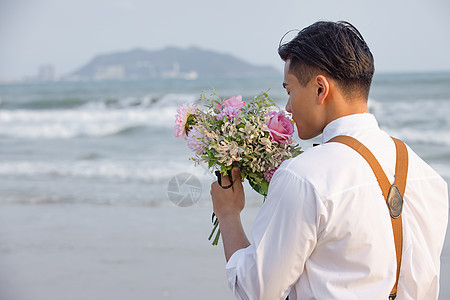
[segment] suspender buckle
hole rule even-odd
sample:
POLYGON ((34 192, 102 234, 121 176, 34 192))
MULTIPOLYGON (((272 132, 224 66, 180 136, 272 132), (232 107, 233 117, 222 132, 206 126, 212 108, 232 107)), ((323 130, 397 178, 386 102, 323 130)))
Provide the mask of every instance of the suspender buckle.
POLYGON ((391 293, 389 296, 389 300, 394 300, 396 298, 397 294, 398 293, 391 293))
POLYGON ((390 215, 393 219, 397 219, 401 214, 403 205, 403 198, 398 188, 395 184, 392 184, 389 190, 388 196, 386 201, 389 211, 390 215))

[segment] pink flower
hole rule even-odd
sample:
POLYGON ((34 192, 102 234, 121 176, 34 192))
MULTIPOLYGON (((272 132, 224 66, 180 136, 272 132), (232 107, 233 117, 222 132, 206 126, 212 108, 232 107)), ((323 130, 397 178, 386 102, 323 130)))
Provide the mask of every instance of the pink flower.
POLYGON ((196 126, 190 130, 186 138, 188 147, 194 152, 199 155, 200 155, 204 154, 206 146, 203 140, 204 136, 200 127, 196 126))
POLYGON ((272 111, 267 114, 271 117, 266 125, 268 130, 271 137, 274 141, 286 144, 290 144, 294 131, 294 127, 292 121, 287 117, 285 115, 283 111, 277 112, 272 111))
POLYGON ((217 116, 217 120, 222 120, 225 115, 227 118, 227 120, 231 120, 235 118, 239 114, 241 109, 245 106, 245 102, 242 101, 242 97, 243 96, 239 95, 238 96, 234 96, 230 98, 223 101, 222 104, 218 104, 216 108, 220 110, 217 116))
POLYGON ((268 183, 269 182, 270 182, 275 172, 278 168, 277 166, 277 168, 273 168, 269 170, 268 170, 264 173, 264 177, 268 183))
POLYGON ((188 124, 188 119, 197 112, 197 106, 192 104, 187 105, 183 104, 178 108, 175 122, 174 133, 175 137, 179 139, 186 139, 187 133, 187 129, 189 128, 190 124, 188 124))
POLYGON ((229 121, 237 117, 238 114, 240 114, 240 109, 238 108, 229 106, 222 109, 223 110, 219 112, 216 118, 218 119, 216 120, 222 120, 224 116, 226 116, 228 121, 229 121))
POLYGON ((222 106, 229 107, 233 107, 239 109, 245 107, 245 102, 242 101, 242 96, 240 95, 236 96, 234 96, 224 101, 223 100, 222 106))

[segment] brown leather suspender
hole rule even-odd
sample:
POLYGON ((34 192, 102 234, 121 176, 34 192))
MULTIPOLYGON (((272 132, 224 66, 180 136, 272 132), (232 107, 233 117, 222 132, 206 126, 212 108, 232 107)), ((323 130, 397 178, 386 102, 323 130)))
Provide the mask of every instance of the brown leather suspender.
POLYGON ((328 142, 337 142, 345 144, 356 151, 368 162, 376 177, 388 206, 391 217, 395 246, 397 262, 397 268, 396 281, 389 297, 389 299, 395 299, 396 296, 400 270, 402 254, 402 219, 401 214, 403 203, 403 197, 405 192, 408 167, 408 153, 405 144, 400 140, 393 138, 396 148, 397 160, 396 158, 395 177, 394 184, 391 185, 381 166, 373 154, 361 143, 353 137, 340 135, 333 138, 328 142))

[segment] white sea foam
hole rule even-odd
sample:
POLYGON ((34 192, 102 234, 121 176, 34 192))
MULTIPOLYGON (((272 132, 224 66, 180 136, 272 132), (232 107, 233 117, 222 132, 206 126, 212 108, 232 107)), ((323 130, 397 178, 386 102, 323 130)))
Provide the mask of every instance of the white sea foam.
POLYGON ((173 127, 173 122, 176 112, 176 108, 168 106, 155 109, 112 109, 90 110, 83 109, 73 110, 8 110, 0 111, 0 136, 29 139, 46 138, 71 138, 79 136, 104 136, 118 133, 125 129, 129 128, 142 126, 147 127, 158 127, 168 128, 173 127))
POLYGON ((51 161, 0 161, 0 176, 17 177, 37 177, 66 178, 91 179, 144 182, 154 183, 167 181, 175 175, 182 172, 189 172, 201 177, 205 177, 205 174, 201 168, 195 168, 192 162, 187 160, 182 162, 166 161, 147 161, 125 160, 121 161, 101 160, 76 161, 72 162, 68 161, 55 162, 51 161))
POLYGON ((199 95, 185 94, 167 94, 157 101, 154 105, 156 107, 178 107, 182 104, 195 102, 199 97, 199 95))
POLYGON ((26 109, 0 110, 0 136, 27 139, 66 139, 81 136, 100 136, 113 135, 129 128, 139 127, 158 128, 173 128, 176 111, 180 104, 196 101, 196 96, 189 94, 168 94, 157 100, 151 94, 140 98, 126 97, 122 99, 112 101, 107 99, 88 102, 77 108, 71 109, 26 109))

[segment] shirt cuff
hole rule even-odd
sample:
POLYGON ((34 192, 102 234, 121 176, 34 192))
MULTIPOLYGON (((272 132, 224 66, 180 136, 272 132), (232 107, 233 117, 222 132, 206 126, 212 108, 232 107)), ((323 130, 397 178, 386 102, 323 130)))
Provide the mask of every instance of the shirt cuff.
POLYGON ((228 284, 233 293, 235 293, 236 286, 237 280, 237 268, 240 258, 244 255, 245 251, 248 248, 242 248, 233 253, 226 265, 226 273, 228 284))

